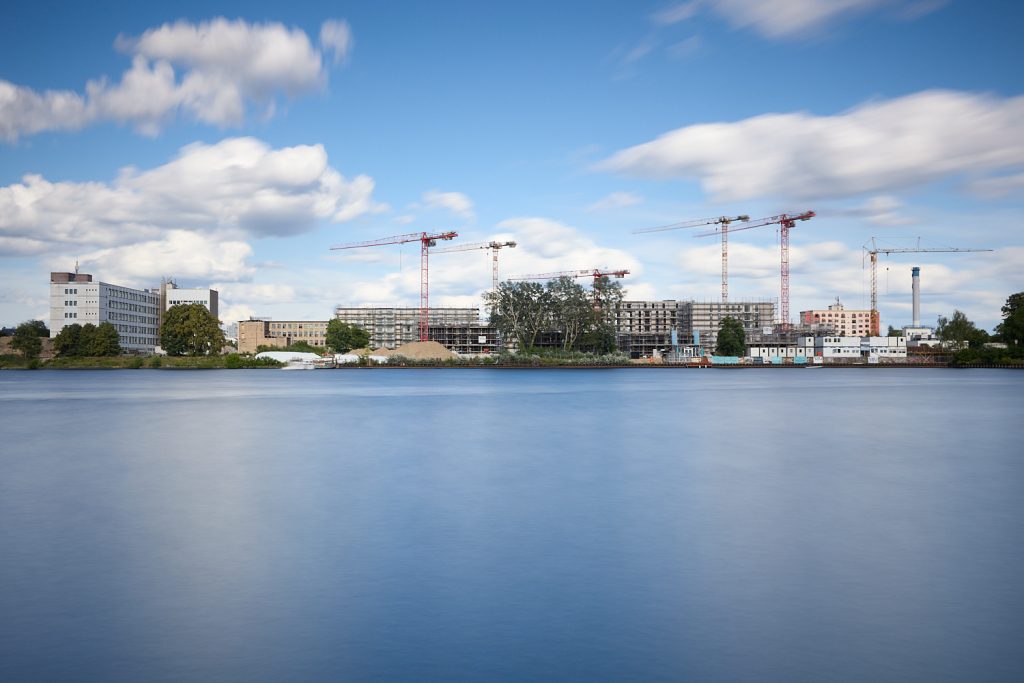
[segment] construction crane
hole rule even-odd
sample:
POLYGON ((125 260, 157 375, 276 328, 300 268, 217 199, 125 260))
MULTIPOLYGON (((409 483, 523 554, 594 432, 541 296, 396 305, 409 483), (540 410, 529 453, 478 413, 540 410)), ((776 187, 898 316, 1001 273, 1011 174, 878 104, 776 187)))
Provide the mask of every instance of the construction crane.
POLYGON ((596 280, 603 276, 613 276, 617 278, 622 278, 626 275, 630 274, 630 270, 585 269, 587 270, 581 270, 563 271, 541 274, 527 275, 511 277, 508 280, 547 280, 565 277, 575 278, 582 277, 592 277, 596 280))
POLYGON ((462 245, 458 245, 436 249, 432 253, 438 254, 481 249, 491 249, 493 253, 492 284, 492 291, 496 290, 498 285, 498 249, 505 247, 516 247, 517 243, 513 241, 500 243, 495 241, 478 243, 462 245))
MULTIPOLYGON (((812 211, 807 211, 800 214, 783 214, 753 221, 734 229, 733 231, 745 230, 775 224, 780 225, 781 263, 781 313, 782 329, 786 330, 789 326, 789 230, 794 227, 796 221, 807 221, 817 215, 812 211)), ((717 235, 719 230, 698 234, 697 237, 717 235)), ((722 226, 721 231, 724 245, 726 226, 722 226)), ((724 279, 725 273, 723 265, 723 292, 725 288, 724 279)))
MULTIPOLYGON (((921 247, 921 240, 918 236, 915 247, 880 247, 875 243, 876 238, 872 237, 864 246, 865 257, 870 256, 871 270, 871 336, 880 336, 877 302, 877 254, 908 253, 934 252, 947 253, 974 252, 988 252, 992 249, 970 249, 954 248, 942 246, 937 248, 927 247, 921 247)), ((862 258, 862 267, 866 259, 862 258)))
POLYGON ((632 234, 639 234, 705 226, 713 224, 720 224, 720 230, 716 229, 713 234, 721 233, 722 245, 722 302, 726 303, 728 299, 728 240, 729 224, 736 221, 744 222, 749 220, 749 216, 744 215, 733 217, 727 217, 723 216, 689 221, 657 227, 634 230, 632 234))
POLYGON ((425 232, 389 237, 376 240, 349 243, 332 246, 330 250, 338 250, 397 244, 419 241, 421 245, 421 296, 420 341, 428 341, 428 264, 429 248, 435 246, 437 240, 449 241, 458 236, 457 232, 449 231, 450 232, 430 233, 425 232))

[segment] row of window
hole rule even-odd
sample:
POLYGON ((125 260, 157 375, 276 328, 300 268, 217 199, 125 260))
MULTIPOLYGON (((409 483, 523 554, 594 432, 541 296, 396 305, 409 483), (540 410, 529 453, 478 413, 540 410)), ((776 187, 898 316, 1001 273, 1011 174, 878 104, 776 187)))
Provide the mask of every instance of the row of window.
POLYGON ((113 288, 108 288, 107 293, 108 297, 120 298, 129 301, 139 301, 151 304, 158 304, 157 297, 113 288))
POLYGON ((70 313, 65 311, 64 315, 65 319, 72 318, 77 318, 77 312, 70 313))
POLYGON ((64 306, 66 307, 77 306, 77 301, 71 301, 65 300, 64 302, 64 306))
POLYGON ((65 295, 72 294, 78 294, 77 288, 73 288, 69 289, 70 288, 65 288, 64 293, 65 295))

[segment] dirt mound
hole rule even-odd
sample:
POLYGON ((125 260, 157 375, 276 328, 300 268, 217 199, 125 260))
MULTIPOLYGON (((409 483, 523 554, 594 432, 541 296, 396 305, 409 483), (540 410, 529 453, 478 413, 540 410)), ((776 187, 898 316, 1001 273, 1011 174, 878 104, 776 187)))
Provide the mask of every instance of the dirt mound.
POLYGON ((386 348, 388 347, 382 347, 378 349, 370 349, 366 348, 350 350, 347 355, 355 355, 359 356, 364 355, 385 356, 394 355, 396 351, 386 348))
MULTIPOLYGON (((39 339, 42 343, 42 350, 39 357, 41 359, 46 359, 53 358, 55 355, 53 348, 53 339, 44 337, 39 339)), ((20 351, 10 348, 10 343, 14 337, 0 337, 0 355, 7 354, 20 354, 20 351)))
POLYGON ((401 355, 411 359, 446 359, 456 357, 456 355, 439 343, 434 341, 421 342, 414 342, 400 346, 388 355, 401 355))

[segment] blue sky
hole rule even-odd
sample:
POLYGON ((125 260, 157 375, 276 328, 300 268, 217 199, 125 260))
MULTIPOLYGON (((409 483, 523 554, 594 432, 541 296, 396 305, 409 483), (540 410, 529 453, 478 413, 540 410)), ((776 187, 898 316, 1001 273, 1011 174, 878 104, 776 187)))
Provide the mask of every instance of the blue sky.
MULTIPOLYGON (((634 236, 634 229, 723 214, 759 217, 812 208, 819 218, 798 225, 792 236, 792 309, 821 308, 839 296, 849 306, 867 305, 868 281, 860 248, 870 238, 925 238, 935 244, 994 250, 988 253, 900 255, 881 261, 879 284, 882 325, 910 323, 910 267, 922 267, 924 320, 959 309, 990 330, 1007 295, 1024 290, 1024 74, 1020 43, 1024 12, 1020 4, 875 0, 702 0, 679 3, 305 3, 299 8, 259 2, 156 5, 136 3, 7 8, 0 29, 0 324, 47 315, 47 272, 75 264, 105 281, 148 287, 168 275, 184 286, 217 286, 225 322, 255 314, 292 319, 326 319, 334 303, 408 305, 418 302, 417 245, 331 253, 331 244, 425 230, 456 229, 463 243, 504 237, 520 244, 500 254, 502 275, 609 266, 633 271, 625 283, 632 298, 716 299, 720 291, 720 246, 687 230, 634 236)), ((730 242, 730 296, 779 297, 779 249, 774 228, 738 232, 730 242)), ((491 281, 488 254, 482 251, 434 256, 430 264, 433 305, 476 305, 491 281)))

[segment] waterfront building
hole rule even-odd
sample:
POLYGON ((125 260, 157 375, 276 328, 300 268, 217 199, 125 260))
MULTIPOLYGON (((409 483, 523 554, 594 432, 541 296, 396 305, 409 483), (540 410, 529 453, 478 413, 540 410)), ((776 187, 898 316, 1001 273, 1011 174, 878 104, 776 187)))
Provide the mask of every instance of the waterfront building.
MULTIPOLYGON (((827 307, 827 309, 814 309, 800 312, 800 323, 806 325, 820 325, 833 335, 844 335, 859 336, 871 333, 871 313, 870 309, 847 310, 840 301, 839 297, 836 297, 836 303, 827 307)), ((879 327, 881 322, 879 318, 879 327)))
POLYGON ((324 347, 328 321, 274 321, 269 318, 260 318, 252 317, 248 321, 238 321, 238 349, 240 353, 256 353, 258 346, 268 346, 278 348, 286 347, 298 341, 304 341, 313 347, 324 347))
POLYGON ((66 325, 90 323, 97 326, 103 322, 110 322, 118 331, 120 344, 126 351, 153 352, 159 342, 160 299, 157 292, 146 289, 137 289, 101 282, 94 282, 91 274, 65 272, 50 272, 50 337, 56 337, 66 325))
POLYGON ((436 325, 428 325, 428 340, 438 342, 454 353, 463 354, 497 353, 502 347, 499 331, 495 326, 484 323, 466 323, 462 324, 436 325))
MULTIPOLYGON (((421 309, 412 307, 357 307, 340 305, 335 308, 335 317, 342 322, 354 325, 367 331, 370 335, 369 348, 374 349, 385 347, 394 349, 404 344, 420 340, 420 323, 421 309)), ((430 332, 430 328, 450 326, 468 326, 479 325, 479 310, 475 308, 428 308, 428 339, 430 332)))
POLYGON ((620 350, 634 358, 655 356, 672 347, 672 331, 676 333, 676 345, 689 344, 696 340, 707 350, 713 349, 717 342, 717 335, 725 318, 731 317, 739 321, 749 336, 766 328, 771 329, 775 319, 775 302, 771 299, 743 299, 724 303, 691 300, 637 301, 622 301, 615 313, 615 323, 620 350))
POLYGON ((815 338, 815 354, 825 359, 849 360, 862 358, 880 360, 906 360, 907 356, 906 340, 902 337, 874 336, 826 336, 815 338))

